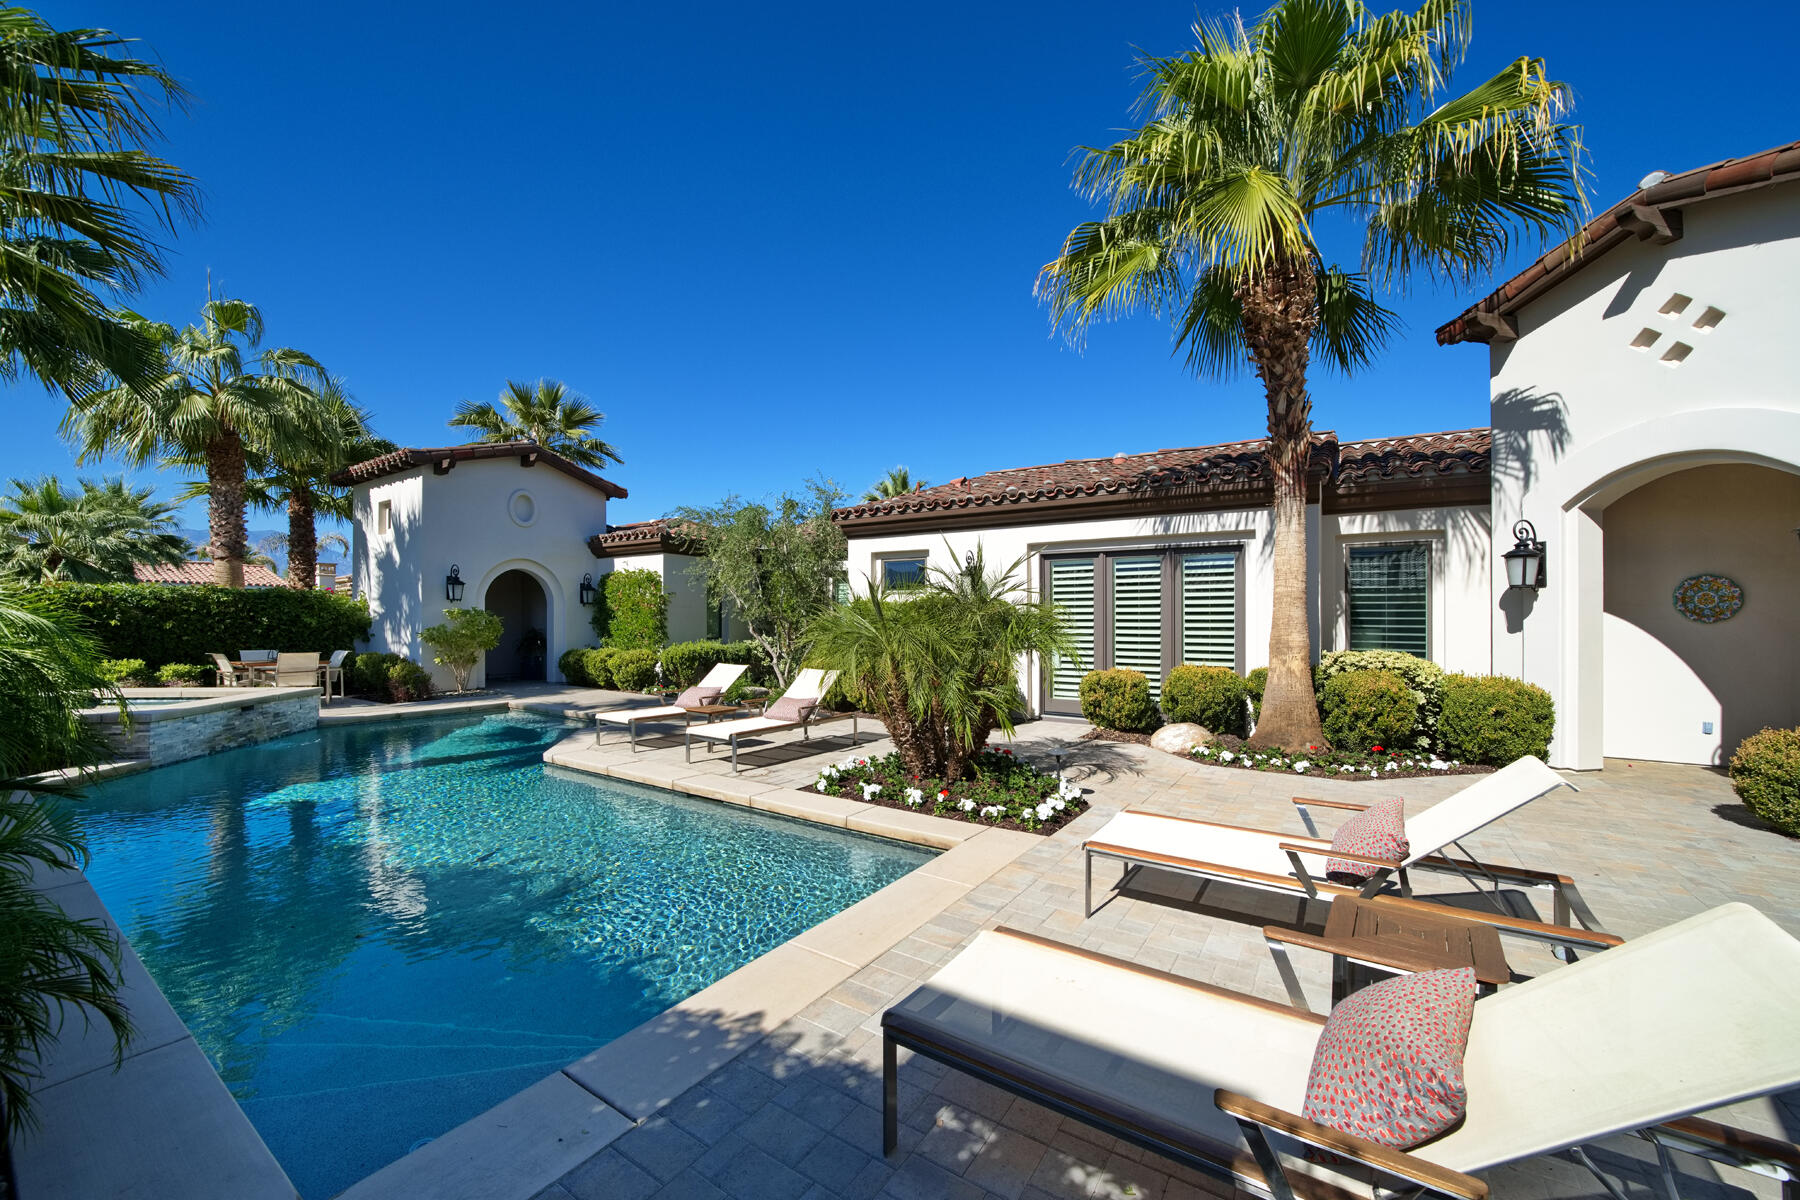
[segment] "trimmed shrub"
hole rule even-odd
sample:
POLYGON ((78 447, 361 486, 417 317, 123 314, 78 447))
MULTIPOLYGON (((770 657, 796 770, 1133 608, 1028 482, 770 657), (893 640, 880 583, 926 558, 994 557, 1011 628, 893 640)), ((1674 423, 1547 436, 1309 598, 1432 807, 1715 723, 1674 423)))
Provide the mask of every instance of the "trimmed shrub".
POLYGON ((608 647, 600 647, 584 651, 582 657, 583 670, 591 686, 602 688, 612 688, 616 686, 612 668, 613 661, 621 652, 608 647))
POLYGON ((1245 681, 1229 668, 1183 664, 1172 669, 1163 685, 1161 699, 1163 712, 1170 722, 1199 724, 1211 732, 1242 736, 1247 732, 1247 701, 1249 690, 1245 681))
POLYGON ((1546 690, 1510 677, 1451 675, 1445 678, 1442 690, 1442 709, 1438 727, 1440 756, 1468 763, 1481 763, 1503 766, 1527 755, 1545 758, 1554 730, 1555 704, 1546 690))
POLYGON ((190 586, 126 583, 93 584, 61 583, 44 586, 66 610, 80 617, 112 658, 141 658, 151 669, 172 662, 202 662, 214 651, 235 658, 242 648, 328 652, 352 647, 370 634, 370 618, 366 602, 340 594, 307 589, 279 588, 234 590, 208 585, 190 586))
POLYGON ((593 627, 603 647, 658 651, 667 640, 667 619, 668 597, 660 572, 648 569, 614 570, 604 577, 592 618, 593 627))
POLYGON ((571 648, 559 656, 557 665, 566 682, 579 686, 590 686, 591 682, 584 665, 587 651, 582 648, 571 648))
POLYGON ((346 659, 345 677, 348 690, 377 701, 388 702, 428 698, 432 692, 430 674, 426 669, 397 654, 382 652, 363 652, 346 659))
POLYGON ((665 681, 671 686, 686 688, 698 683, 715 666, 722 662, 737 661, 726 657, 729 648, 725 643, 704 640, 672 644, 662 649, 661 659, 665 681))
POLYGON ((617 650, 610 665, 611 674, 616 688, 629 691, 644 691, 656 683, 657 654, 649 649, 617 650))
POLYGON ((136 658, 122 658, 118 659, 103 659, 95 665, 99 674, 110 682, 120 686, 149 678, 144 659, 136 658))
POLYGON ((1156 728, 1160 719, 1157 707, 1151 696, 1147 677, 1141 672, 1127 669, 1094 670, 1083 677, 1079 688, 1082 716, 1096 727, 1127 732, 1147 732, 1156 728))
POLYGON ((401 659, 390 666, 388 673, 388 693, 393 702, 402 702, 427 699, 431 696, 433 689, 430 673, 423 667, 406 659, 401 659))
POLYGON ((1442 668, 1429 660, 1404 652, 1387 650, 1330 651, 1322 656, 1314 677, 1315 689, 1322 697, 1328 681, 1343 673, 1368 670, 1388 671, 1398 675, 1412 693, 1418 712, 1418 726, 1402 738, 1394 739, 1401 747, 1436 748, 1441 708, 1441 694, 1446 676, 1442 668))
POLYGON ((1356 670, 1332 676, 1320 696, 1323 732, 1336 750, 1368 751, 1377 746, 1387 749, 1406 745, 1417 727, 1418 705, 1406 681, 1398 673, 1382 670, 1356 670))
POLYGON ((1729 762, 1729 771, 1734 790, 1751 812, 1779 830, 1791 836, 1800 835, 1800 729, 1779 729, 1767 728, 1744 739, 1729 762))
POLYGON ((1256 717, 1260 718, 1261 710, 1268 677, 1269 670, 1266 666, 1255 668, 1245 676, 1246 688, 1253 702, 1256 717))
POLYGON ((156 673, 156 677, 160 683, 170 686, 194 686, 201 683, 205 675, 212 671, 212 667, 186 663, 168 663, 159 668, 156 673))

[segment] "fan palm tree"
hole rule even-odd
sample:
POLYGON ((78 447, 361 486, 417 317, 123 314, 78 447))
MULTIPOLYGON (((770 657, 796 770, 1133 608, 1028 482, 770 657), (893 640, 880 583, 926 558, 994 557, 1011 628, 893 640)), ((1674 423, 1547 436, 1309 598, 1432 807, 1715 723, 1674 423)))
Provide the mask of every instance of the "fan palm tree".
POLYGON ((80 482, 80 493, 68 491, 55 475, 46 475, 35 480, 13 479, 13 495, 0 497, 0 579, 22 584, 60 580, 91 582, 132 580, 134 563, 171 563, 185 560, 192 547, 174 531, 176 505, 154 501, 152 488, 133 489, 119 479, 80 482))
POLYGON ((531 441, 585 467, 600 469, 608 461, 623 463, 616 449, 593 433, 605 418, 584 396, 569 390, 561 381, 541 379, 534 385, 510 380, 498 398, 499 405, 462 400, 449 424, 454 427, 471 427, 481 431, 481 442, 531 441))
POLYGON ((172 230, 179 219, 198 215, 197 190, 191 177, 140 147, 161 138, 151 111, 184 100, 182 88, 156 65, 120 54, 128 40, 101 28, 57 31, 25 8, 0 8, 0 378, 15 379, 23 372, 71 396, 89 393, 108 375, 137 381, 160 365, 155 345, 110 309, 106 295, 132 292, 163 269, 154 229, 172 230))
POLYGON ((873 503, 921 490, 928 486, 928 482, 922 479, 916 481, 912 480, 906 467, 897 465, 872 487, 862 495, 862 503, 873 503))
POLYGON ((1414 273, 1464 282, 1504 261, 1521 233, 1548 240, 1573 226, 1582 210, 1579 130, 1563 122, 1570 96, 1537 59, 1522 58, 1465 94, 1443 99, 1451 73, 1465 55, 1471 19, 1468 0, 1429 0, 1417 11, 1377 15, 1357 0, 1282 0, 1248 28, 1237 18, 1195 26, 1196 48, 1177 57, 1145 57, 1147 123, 1109 147, 1084 149, 1074 178, 1078 189, 1107 207, 1106 217, 1076 226, 1038 280, 1056 324, 1078 340, 1092 320, 1142 309, 1170 318, 1192 370, 1227 377, 1248 361, 1263 383, 1267 401, 1268 460, 1274 489, 1274 607, 1263 713, 1252 744, 1293 747, 1324 743, 1311 680, 1306 594, 1305 494, 1313 442, 1307 370, 1312 354, 1344 372, 1365 365, 1398 324, 1374 298, 1374 287, 1404 284, 1414 273), (1324 222, 1335 216, 1363 245, 1357 270, 1329 264, 1319 240, 1324 222))
POLYGON ((333 430, 321 414, 317 388, 324 386, 325 372, 312 357, 292 348, 258 349, 265 329, 261 312, 247 301, 209 298, 201 308, 200 323, 180 330, 130 314, 132 322, 160 345, 166 362, 158 376, 138 386, 124 383, 74 400, 62 428, 79 449, 78 461, 112 452, 137 465, 158 458, 168 461, 198 461, 203 465, 209 489, 209 540, 216 584, 242 588, 246 545, 245 511, 247 466, 252 462, 302 457, 331 438, 333 430))

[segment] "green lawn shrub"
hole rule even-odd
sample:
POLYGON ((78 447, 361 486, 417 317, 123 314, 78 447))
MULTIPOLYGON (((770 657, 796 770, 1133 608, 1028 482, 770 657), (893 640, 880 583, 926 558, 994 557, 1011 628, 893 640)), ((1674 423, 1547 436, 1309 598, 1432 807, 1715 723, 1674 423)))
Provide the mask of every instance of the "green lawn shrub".
POLYGON ((164 686, 197 686, 203 683, 207 675, 212 672, 213 667, 187 663, 168 663, 157 669, 156 678, 164 686))
POLYGON ((389 697, 395 703, 427 699, 432 695, 433 687, 430 672, 420 665, 405 659, 401 659, 389 667, 387 680, 389 697))
POLYGON ((698 683, 719 663, 733 661, 727 658, 729 648, 726 643, 710 640, 701 640, 672 644, 663 648, 661 656, 665 682, 673 687, 686 688, 698 683))
POLYGON ((1164 682, 1161 697, 1162 711, 1170 722, 1199 724, 1214 733, 1242 736, 1247 732, 1248 714, 1246 703, 1249 693, 1245 680, 1227 667, 1184 664, 1173 669, 1164 682))
POLYGON ((656 684, 657 653, 649 649, 628 649, 616 651, 610 666, 614 686, 625 691, 645 691, 656 684))
POLYGON ((1320 695, 1323 732, 1333 747, 1341 751, 1368 751, 1376 747, 1391 749, 1408 745, 1418 724, 1418 704, 1406 680, 1397 673, 1384 670, 1357 670, 1331 676, 1320 695))
POLYGON ((102 659, 96 664, 96 668, 103 677, 115 685, 128 686, 141 683, 151 677, 142 658, 122 658, 120 659, 102 659))
POLYGON ((571 648, 559 656, 557 666, 565 681, 576 686, 591 686, 591 680, 587 673, 585 666, 586 648, 571 648))
POLYGON ((1444 679, 1437 751, 1440 757, 1468 763, 1481 763, 1503 766, 1525 756, 1545 757, 1554 732, 1555 716, 1554 700, 1543 688, 1510 677, 1450 675, 1444 679))
POLYGON ((668 596, 660 573, 648 568, 610 571, 603 579, 592 617, 593 627, 602 645, 618 649, 660 650, 667 640, 667 622, 668 596))
POLYGON ((1260 719, 1262 705, 1269 672, 1267 666, 1255 668, 1245 676, 1246 686, 1253 703, 1256 717, 1260 719))
POLYGON ((1142 672, 1126 669, 1089 671, 1082 679, 1079 689, 1082 716, 1098 728, 1129 732, 1147 732, 1156 728, 1160 720, 1157 706, 1151 696, 1147 677, 1142 672))
POLYGON ((152 669, 171 662, 204 662, 212 651, 234 658, 244 649, 329 653, 350 648, 370 633, 370 618, 366 602, 336 593, 282 587, 238 590, 206 585, 186 586, 128 583, 60 583, 43 586, 69 611, 84 621, 110 658, 140 658, 152 669))
POLYGON ((621 652, 609 647, 599 647, 584 651, 582 655, 583 670, 590 686, 609 689, 616 686, 612 666, 613 662, 621 652))
POLYGON ((1800 836, 1800 729, 1779 729, 1767 728, 1744 739, 1728 765, 1734 790, 1752 813, 1789 836, 1800 836))
POLYGON ((1398 675, 1412 692, 1418 713, 1418 726, 1396 742, 1402 748, 1436 749, 1441 708, 1441 694, 1446 676, 1442 668, 1429 660, 1405 652, 1386 650, 1345 650, 1324 653, 1315 672, 1315 690, 1322 696, 1329 681, 1339 675, 1350 672, 1372 670, 1388 671, 1398 675))
POLYGON ((344 668, 347 689, 351 692, 381 702, 399 702, 404 700, 428 698, 432 691, 429 670, 399 655, 385 652, 362 652, 347 659, 344 668))

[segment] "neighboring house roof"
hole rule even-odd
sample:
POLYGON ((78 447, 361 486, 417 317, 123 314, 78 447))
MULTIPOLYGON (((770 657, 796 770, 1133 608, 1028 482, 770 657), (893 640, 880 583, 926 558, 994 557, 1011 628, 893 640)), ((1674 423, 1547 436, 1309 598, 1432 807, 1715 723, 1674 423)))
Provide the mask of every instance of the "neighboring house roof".
MULTIPOLYGON (((1271 486, 1264 439, 1003 469, 882 500, 837 509, 833 517, 847 532, 866 537, 891 527, 925 530, 951 525, 1007 525, 1188 509, 1257 506, 1270 502, 1271 486)), ((1442 478, 1487 472, 1490 438, 1487 428, 1343 443, 1332 432, 1316 432, 1311 475, 1320 495, 1347 502, 1338 507, 1391 506, 1426 489, 1443 492, 1442 478)), ((1488 498, 1486 482, 1428 501, 1432 503, 1482 503, 1488 498)))
MULTIPOLYGON (((214 583, 214 569, 211 561, 188 561, 174 564, 154 564, 138 563, 133 566, 134 576, 137 582, 176 585, 205 585, 214 583)), ((244 586, 249 588, 289 587, 288 581, 262 565, 246 563, 244 567, 244 586)))
POLYGON ((606 530, 589 538, 586 544, 595 558, 619 557, 639 554, 662 553, 694 554, 698 550, 694 539, 669 518, 658 519, 608 526, 606 530))
POLYGON ((526 467, 542 463, 614 499, 626 498, 627 490, 533 442, 515 441, 495 443, 480 443, 438 448, 402 448, 380 457, 350 466, 333 474, 330 481, 340 486, 354 486, 429 465, 437 475, 449 474, 458 462, 515 457, 526 467))
POLYGON ((1667 245, 1683 236, 1682 210, 1690 204, 1800 179, 1800 140, 1747 157, 1731 159, 1660 178, 1623 199, 1586 225, 1580 234, 1550 251, 1494 292, 1436 331, 1437 343, 1509 341, 1518 337, 1515 313, 1618 245, 1635 238, 1667 245))

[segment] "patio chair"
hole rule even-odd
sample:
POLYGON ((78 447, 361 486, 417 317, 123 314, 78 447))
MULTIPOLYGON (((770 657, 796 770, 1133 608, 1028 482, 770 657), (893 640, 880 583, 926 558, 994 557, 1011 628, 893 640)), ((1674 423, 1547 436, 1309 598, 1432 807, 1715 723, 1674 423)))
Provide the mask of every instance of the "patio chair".
MULTIPOLYGON (((820 702, 838 677, 839 671, 800 670, 780 699, 769 704, 760 716, 697 726, 689 725, 684 732, 684 756, 691 763, 691 738, 698 736, 710 742, 724 741, 730 745, 732 772, 739 773, 737 757, 740 737, 801 727, 804 737, 810 737, 809 727, 820 702)), ((852 745, 856 743, 858 732, 853 714, 852 745)))
POLYGON ((638 723, 649 721, 691 720, 693 714, 687 712, 687 706, 713 703, 726 692, 747 669, 745 665, 721 663, 714 665, 700 682, 677 698, 674 704, 645 708, 622 708, 596 712, 595 744, 600 745, 600 729, 606 725, 624 726, 627 730, 633 752, 637 752, 636 732, 638 723))
POLYGON ((1479 877, 1492 885, 1495 908, 1500 909, 1499 890, 1504 885, 1551 889, 1553 901, 1552 926, 1571 926, 1571 917, 1589 931, 1601 928, 1570 877, 1483 862, 1461 846, 1460 840, 1560 786, 1578 790, 1537 758, 1528 756, 1476 781, 1403 822, 1410 849, 1405 860, 1382 860, 1331 850, 1330 840, 1317 836, 1310 808, 1362 811, 1366 805, 1302 798, 1293 799, 1309 837, 1129 810, 1119 813, 1084 843, 1086 862, 1086 914, 1092 916, 1093 863, 1096 858, 1116 859, 1128 865, 1121 884, 1143 865, 1272 892, 1317 898, 1339 895, 1374 896, 1396 876, 1402 896, 1411 896, 1410 872, 1415 869, 1458 873, 1480 891, 1479 877), (1324 881, 1324 859, 1351 859, 1373 869, 1373 874, 1357 889, 1324 881), (1466 857, 1460 861, 1447 853, 1452 845, 1466 857))
POLYGON ((339 698, 346 696, 343 664, 351 652, 347 650, 340 650, 332 653, 330 660, 319 667, 319 679, 324 689, 324 700, 328 704, 332 694, 332 684, 335 679, 339 698))
POLYGON ((306 687, 317 686, 320 667, 320 654, 316 652, 280 652, 277 658, 274 674, 275 686, 293 686, 306 687))
POLYGON ((1008 929, 982 932, 923 985, 884 1013, 884 1151, 894 1152, 897 1130, 897 1047, 908 1049, 1149 1150, 1276 1198, 1369 1196, 1375 1187, 1481 1200, 1488 1186, 1469 1173, 1564 1150, 1593 1169, 1583 1146, 1631 1132, 1655 1142, 1668 1170, 1667 1150, 1674 1147, 1792 1181, 1800 1147, 1688 1118, 1695 1113, 1800 1085, 1800 1028, 1791 1018, 1800 983, 1800 943, 1755 909, 1734 902, 1476 1001, 1463 1062, 1468 1104, 1462 1124, 1408 1151, 1373 1143, 1299 1117, 1324 1017, 1008 929))
POLYGON ((213 661, 219 687, 237 687, 248 686, 252 683, 250 670, 236 666, 223 652, 213 652, 208 655, 213 661))

